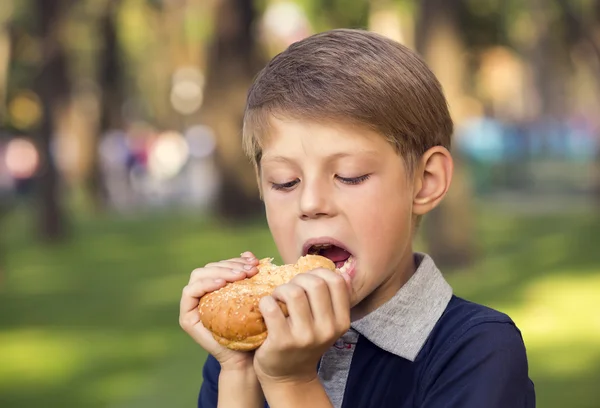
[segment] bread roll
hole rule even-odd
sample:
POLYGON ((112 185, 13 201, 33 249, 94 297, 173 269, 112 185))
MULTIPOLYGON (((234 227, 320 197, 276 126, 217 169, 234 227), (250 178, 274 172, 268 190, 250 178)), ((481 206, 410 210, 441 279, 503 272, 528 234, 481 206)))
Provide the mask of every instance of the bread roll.
MULTIPOLYGON (((218 290, 204 295, 200 300, 198 308, 202 324, 210 331, 218 343, 233 350, 244 351, 250 351, 259 347, 267 337, 267 329, 258 306, 261 298, 271 294, 276 287, 288 282, 297 274, 320 268, 324 268, 336 271, 335 264, 327 258, 317 255, 307 255, 300 258, 297 263, 278 266, 272 263, 273 258, 266 258, 259 261, 258 268, 259 272, 253 277, 230 283, 218 290)), ((287 309, 283 303, 279 302, 283 312, 287 317, 287 309)))

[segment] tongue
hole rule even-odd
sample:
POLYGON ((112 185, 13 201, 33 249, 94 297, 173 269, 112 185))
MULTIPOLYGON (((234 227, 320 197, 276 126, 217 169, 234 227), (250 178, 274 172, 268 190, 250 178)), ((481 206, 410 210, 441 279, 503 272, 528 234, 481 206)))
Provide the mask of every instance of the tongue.
POLYGON ((324 256, 324 257, 328 258, 335 263, 342 262, 346 261, 350 256, 350 253, 341 248, 336 246, 332 246, 325 249, 321 251, 320 255, 324 256))

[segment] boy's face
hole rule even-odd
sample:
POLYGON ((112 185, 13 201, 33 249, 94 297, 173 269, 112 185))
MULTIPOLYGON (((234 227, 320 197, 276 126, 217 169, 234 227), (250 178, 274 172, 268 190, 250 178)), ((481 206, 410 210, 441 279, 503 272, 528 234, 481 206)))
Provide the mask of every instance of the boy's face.
POLYGON ((408 174, 403 160, 383 137, 373 132, 349 125, 333 124, 324 125, 312 122, 272 119, 272 127, 261 160, 260 182, 266 208, 268 223, 275 242, 284 262, 293 263, 308 251, 319 251, 324 255, 339 261, 338 266, 351 254, 349 273, 352 279, 352 307, 358 304, 367 313, 392 297, 406 279, 404 271, 413 267, 412 249, 413 181, 408 174), (318 248, 311 244, 339 244, 318 248))

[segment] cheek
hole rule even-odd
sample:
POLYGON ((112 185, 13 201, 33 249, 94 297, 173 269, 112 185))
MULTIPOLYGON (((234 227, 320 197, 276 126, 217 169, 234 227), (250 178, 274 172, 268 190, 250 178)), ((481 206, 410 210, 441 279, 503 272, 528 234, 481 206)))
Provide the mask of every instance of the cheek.
POLYGON ((354 219, 358 221, 354 227, 363 248, 367 249, 367 255, 371 254, 372 261, 376 263, 382 262, 386 263, 403 251, 406 241, 411 239, 411 203, 410 194, 402 188, 395 191, 378 186, 371 194, 366 194, 360 197, 360 204, 352 207, 354 219), (384 259, 383 255, 387 255, 387 259, 384 259))
POLYGON ((275 200, 265 197, 265 207, 268 226, 274 241, 281 256, 286 263, 295 262, 295 259, 289 261, 296 256, 295 237, 295 225, 294 221, 295 217, 292 211, 290 205, 284 205, 282 200, 275 200))
POLYGON ((292 203, 291 196, 289 193, 285 194, 273 191, 269 191, 264 194, 264 202, 267 219, 269 223, 269 228, 277 228, 284 227, 295 215, 293 211, 294 207, 292 203))

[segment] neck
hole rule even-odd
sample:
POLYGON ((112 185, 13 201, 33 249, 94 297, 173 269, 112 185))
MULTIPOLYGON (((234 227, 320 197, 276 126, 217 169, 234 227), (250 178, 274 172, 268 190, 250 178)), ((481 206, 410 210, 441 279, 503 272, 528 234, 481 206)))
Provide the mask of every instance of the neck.
POLYGON ((355 321, 367 315, 378 308, 389 300, 399 291, 402 286, 408 282, 415 272, 417 268, 414 259, 412 248, 411 246, 402 256, 399 263, 394 272, 390 273, 386 279, 368 296, 351 309, 351 320, 355 321))

